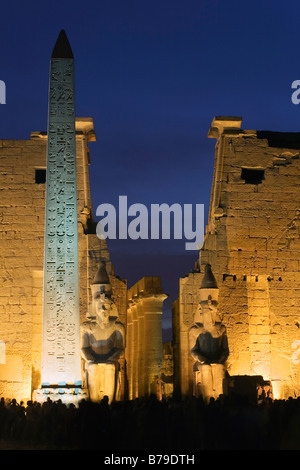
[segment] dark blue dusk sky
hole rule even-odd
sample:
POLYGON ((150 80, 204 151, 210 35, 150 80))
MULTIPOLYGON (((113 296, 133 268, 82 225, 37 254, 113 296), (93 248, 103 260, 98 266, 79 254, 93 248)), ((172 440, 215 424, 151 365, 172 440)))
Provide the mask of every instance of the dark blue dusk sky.
MULTIPOLYGON (((0 31, 0 79, 6 83, 7 105, 0 105, 0 138, 28 139, 31 131, 46 130, 49 62, 56 39, 61 29, 65 29, 75 57, 76 83, 76 116, 92 116, 98 141, 90 144, 91 156, 90 176, 94 209, 103 202, 117 205, 119 195, 127 195, 129 205, 138 202, 150 207, 152 203, 204 204, 207 215, 213 170, 215 141, 207 138, 207 133, 214 115, 243 116, 242 128, 281 131, 300 131, 300 107, 291 103, 292 81, 300 79, 299 42, 299 1, 251 1, 192 0, 155 0, 57 1, 29 1, 2 2, 0 9, 1 26, 0 31)), ((185 252, 184 241, 108 242, 116 274, 127 279, 129 286, 145 275, 162 275, 163 289, 171 295, 166 307, 165 324, 170 317, 170 304, 176 297, 179 279, 193 268, 198 252, 185 252)))

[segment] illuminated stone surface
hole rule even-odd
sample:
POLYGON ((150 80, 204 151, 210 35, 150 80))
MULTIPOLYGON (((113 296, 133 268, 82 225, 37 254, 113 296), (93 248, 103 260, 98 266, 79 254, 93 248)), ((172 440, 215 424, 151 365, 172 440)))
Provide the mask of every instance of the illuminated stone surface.
MULTIPOLYGON (((36 184, 35 179, 36 168, 46 169, 47 137, 46 132, 33 132, 29 140, 0 140, 0 182, 1 192, 0 215, 1 219, 0 230, 1 247, 0 260, 0 339, 5 345, 5 359, 1 357, 0 368, 0 392, 1 396, 30 400, 32 391, 38 388, 41 383, 42 317, 43 303, 43 279, 45 212, 45 184, 36 184)), ((86 319, 86 314, 91 299, 90 284, 96 272, 100 259, 106 259, 109 272, 113 273, 105 240, 99 240, 96 234, 86 229, 90 222, 86 216, 87 208, 91 210, 92 206, 88 176, 89 154, 88 144, 92 135, 93 121, 89 118, 76 119, 76 138, 78 217, 80 311, 81 322, 86 319)), ((126 284, 112 275, 112 282, 118 308, 123 321, 126 314, 126 284)))
MULTIPOLYGON (((299 234, 300 206, 299 179, 300 173, 299 160, 300 134, 261 132, 253 130, 241 130, 241 118, 219 117, 214 119, 209 135, 217 140, 209 217, 204 243, 196 268, 179 282, 179 297, 173 308, 173 333, 175 393, 192 394, 194 385, 193 360, 190 354, 188 332, 194 322, 200 300, 200 288, 206 263, 211 264, 219 286, 219 307, 227 333, 230 353, 227 363, 228 372, 233 377, 245 375, 260 376, 271 382, 275 397, 300 396, 300 333, 299 310, 300 302, 299 279, 300 241, 299 234)), ((48 137, 52 141, 52 129, 48 132, 33 132, 28 140, 0 140, 0 236, 1 242, 0 265, 0 340, 1 344, 0 377, 0 396, 29 400, 41 383, 42 320, 45 214, 45 174, 48 137)), ((93 120, 89 118, 76 118, 75 123, 77 186, 77 216, 80 325, 86 321, 86 313, 92 303, 90 286, 101 260, 105 258, 119 319, 127 329, 127 349, 119 358, 120 399, 125 396, 127 378, 130 398, 146 395, 162 372, 161 315, 164 296, 154 278, 143 278, 128 293, 128 305, 126 282, 115 276, 105 241, 97 238, 94 227, 88 172, 90 161, 88 144, 95 139, 93 120), (149 291, 149 279, 154 283, 149 291)), ((48 387, 46 392, 59 394, 58 388, 48 387)), ((77 387, 71 387, 72 393, 77 393, 77 387)))
POLYGON ((193 394, 193 360, 189 357, 188 334, 200 297, 200 289, 205 264, 210 263, 219 287, 219 307, 227 331, 230 354, 228 361, 228 371, 230 375, 262 375, 265 380, 271 380, 275 397, 300 396, 299 342, 300 337, 299 318, 300 294, 299 285, 300 239, 299 235, 300 181, 300 133, 283 133, 261 132, 254 130, 241 130, 241 118, 219 117, 213 120, 208 136, 217 139, 209 216, 203 247, 200 251, 198 265, 187 277, 180 279, 180 298, 173 304, 173 315, 176 374, 176 390, 186 394, 193 394))
POLYGON ((152 385, 160 375, 163 364, 162 349, 162 327, 161 320, 163 308, 163 302, 167 297, 162 290, 160 277, 144 277, 128 290, 127 329, 127 345, 126 349, 127 375, 129 394, 130 399, 147 396, 151 395, 152 385))
POLYGON ((162 367, 160 373, 160 378, 162 382, 162 396, 165 398, 172 397, 174 390, 174 371, 173 350, 172 341, 168 341, 170 342, 163 343, 163 362, 162 367))
POLYGON ((205 265, 205 272, 200 289, 200 299, 199 308, 195 311, 194 324, 189 330, 189 345, 191 355, 195 362, 193 367, 194 373, 194 395, 201 396, 208 402, 210 398, 217 399, 223 392, 223 381, 225 377, 226 363, 229 353, 226 328, 222 323, 218 309, 218 296, 219 290, 215 279, 212 273, 210 265, 205 265))
MULTIPOLYGON (((0 255, 0 342, 6 346, 2 350, 0 368, 0 395, 9 398, 15 398, 19 401, 31 399, 33 391, 41 386, 41 372, 43 289, 45 210, 46 187, 45 180, 40 176, 46 175, 48 137, 46 132, 32 132, 29 140, 0 140, 0 185, 1 191, 0 214, 0 236, 2 249, 0 255)), ((90 284, 95 275, 100 260, 105 258, 111 279, 112 287, 120 317, 124 321, 126 314, 126 283, 114 276, 105 240, 99 240, 94 229, 88 167, 90 163, 89 144, 95 140, 94 124, 92 118, 76 118, 75 123, 77 183, 77 206, 78 262, 80 309, 80 322, 84 321, 91 301, 90 284)), ((124 359, 120 358, 120 371, 121 391, 124 391, 124 359)), ((51 389, 51 393, 58 394, 58 390, 51 389)), ((73 393, 79 393, 76 385, 73 393)), ((66 392, 70 393, 71 387, 66 392)))
POLYGON ((44 283, 43 306, 42 370, 42 385, 74 384, 81 382, 80 343, 79 331, 80 323, 79 300, 77 204, 76 148, 75 131, 75 100, 74 77, 74 61, 70 46, 64 32, 61 32, 54 48, 50 65, 47 164, 45 232, 44 283))
POLYGON ((117 321, 118 315, 117 309, 112 297, 112 293, 110 281, 105 266, 102 262, 92 284, 92 311, 89 313, 90 319, 81 325, 81 354, 84 360, 86 379, 90 399, 95 402, 99 401, 106 395, 111 403, 114 400, 119 400, 121 395, 119 369, 119 358, 124 353, 125 347, 125 328, 122 322, 117 321))

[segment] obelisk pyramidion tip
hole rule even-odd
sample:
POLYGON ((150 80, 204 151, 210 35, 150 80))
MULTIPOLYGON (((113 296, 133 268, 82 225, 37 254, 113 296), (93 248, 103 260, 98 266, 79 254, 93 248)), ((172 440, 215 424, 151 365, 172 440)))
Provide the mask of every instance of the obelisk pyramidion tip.
POLYGON ((63 59, 73 59, 73 55, 71 47, 65 32, 64 30, 61 30, 53 50, 51 58, 54 59, 62 58, 63 59))

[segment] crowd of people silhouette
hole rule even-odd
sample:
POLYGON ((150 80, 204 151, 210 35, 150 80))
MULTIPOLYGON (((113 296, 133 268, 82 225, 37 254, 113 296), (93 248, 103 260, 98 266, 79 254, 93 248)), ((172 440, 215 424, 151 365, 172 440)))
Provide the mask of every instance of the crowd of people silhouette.
POLYGON ((190 398, 178 400, 171 398, 160 401, 154 396, 127 401, 109 403, 106 397, 99 403, 81 400, 78 407, 64 404, 60 401, 53 402, 49 400, 42 404, 37 402, 17 403, 15 399, 9 400, 0 399, 0 449, 83 449, 120 451, 127 450, 185 451, 250 449, 257 450, 300 450, 300 399, 276 400, 267 399, 259 403, 251 403, 243 399, 232 399, 222 396, 205 404, 201 398, 190 398))

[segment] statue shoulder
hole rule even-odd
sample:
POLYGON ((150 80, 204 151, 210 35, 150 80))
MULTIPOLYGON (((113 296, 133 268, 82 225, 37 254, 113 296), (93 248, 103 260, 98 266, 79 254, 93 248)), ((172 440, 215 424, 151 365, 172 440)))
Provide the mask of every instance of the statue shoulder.
POLYGON ((96 329, 97 325, 96 321, 94 320, 89 320, 87 321, 82 323, 81 328, 82 332, 86 332, 90 333, 94 331, 96 329))
POLYGON ((222 334, 226 333, 226 329, 225 325, 221 323, 222 324, 218 325, 218 331, 221 335, 222 334))
POLYGON ((124 324, 118 321, 115 322, 116 330, 118 331, 122 334, 124 335, 125 333, 125 328, 124 324))
POLYGON ((189 337, 192 338, 197 338, 200 334, 204 332, 204 328, 202 324, 200 323, 195 323, 189 330, 189 337))

